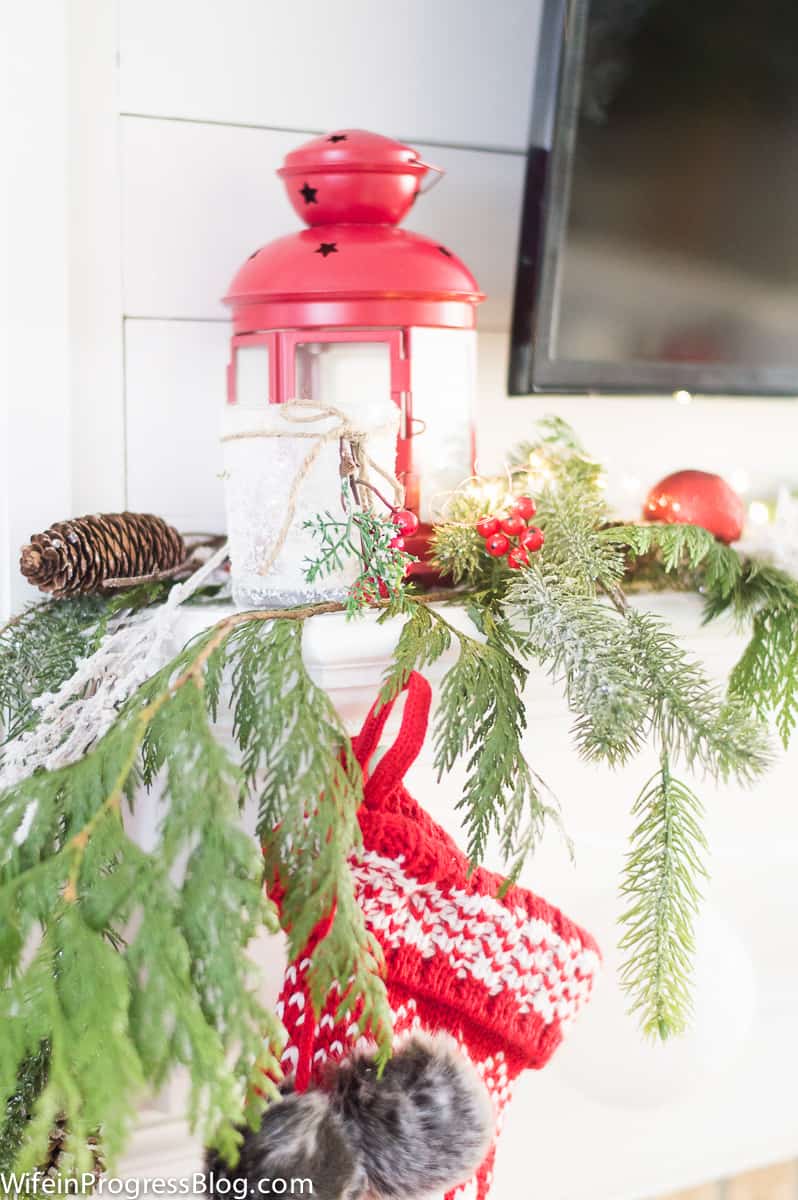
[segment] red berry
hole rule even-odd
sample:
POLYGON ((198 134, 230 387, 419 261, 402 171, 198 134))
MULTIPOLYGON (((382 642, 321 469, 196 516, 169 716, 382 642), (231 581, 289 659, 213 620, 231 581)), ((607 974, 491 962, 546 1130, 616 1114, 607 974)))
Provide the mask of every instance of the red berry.
POLYGON ((530 526, 520 538, 520 545, 530 552, 536 552, 540 550, 544 543, 544 536, 541 530, 535 526, 530 526))
POLYGON ((525 546, 521 545, 511 550, 508 556, 508 566, 512 569, 519 569, 529 563, 529 556, 525 546))
POLYGON ((389 548, 401 550, 404 550, 405 546, 405 542, 404 537, 400 534, 398 534, 389 540, 389 548))
POLYGON ((397 525, 402 535, 411 536, 417 532, 419 524, 417 516, 409 510, 405 509, 398 509, 393 511, 391 518, 395 525, 397 525))
POLYGON ((501 521, 501 527, 504 533, 511 537, 517 537, 526 531, 526 524, 524 520, 521 516, 512 514, 501 521))
POLYGON ((498 532, 489 537, 486 541, 485 547, 488 554, 494 557, 501 557, 505 555, 511 546, 508 538, 504 533, 498 532))
POLYGON ((381 598, 385 599, 389 598, 390 593, 387 584, 382 580, 378 580, 378 588, 379 594, 381 598))
POLYGON ((500 521, 497 517, 486 515, 477 522, 475 527, 477 532, 482 538, 486 539, 499 532, 501 525, 500 521))
POLYGON ((516 499, 511 509, 511 514, 520 516, 526 521, 530 519, 535 515, 537 510, 535 501, 530 496, 521 496, 516 499))

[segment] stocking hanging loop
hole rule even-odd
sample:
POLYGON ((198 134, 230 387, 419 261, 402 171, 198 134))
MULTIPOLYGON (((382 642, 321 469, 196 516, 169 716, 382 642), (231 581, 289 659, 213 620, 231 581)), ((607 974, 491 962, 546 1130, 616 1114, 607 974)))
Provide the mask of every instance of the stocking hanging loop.
POLYGON ((431 688, 426 679, 417 672, 412 672, 402 690, 406 692, 405 706, 399 731, 394 742, 368 777, 367 772, 368 763, 378 746, 388 719, 401 692, 385 703, 375 702, 366 718, 360 734, 353 740, 353 750, 366 778, 363 797, 367 803, 394 790, 418 755, 425 739, 431 702, 431 688))

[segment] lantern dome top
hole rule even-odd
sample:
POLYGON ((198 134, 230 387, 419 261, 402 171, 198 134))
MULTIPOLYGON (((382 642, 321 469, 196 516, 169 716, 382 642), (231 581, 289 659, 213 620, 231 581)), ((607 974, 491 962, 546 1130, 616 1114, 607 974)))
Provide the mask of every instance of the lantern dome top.
POLYGON ((295 210, 311 228, 273 240, 251 255, 233 279, 225 301, 232 307, 236 334, 283 328, 318 326, 429 326, 473 328, 476 306, 484 297, 470 272, 446 245, 396 227, 418 194, 427 171, 443 172, 422 161, 417 151, 397 141, 363 130, 347 130, 311 140, 288 154, 279 172, 295 210))
POLYGON ((233 308, 237 333, 284 326, 337 325, 428 325, 472 328, 475 306, 484 298, 472 274, 448 248, 422 235, 390 226, 363 223, 318 226, 278 238, 254 253, 241 267, 232 282, 225 302, 233 308))
POLYGON ((442 175, 441 169, 423 162, 417 150, 402 143, 375 133, 353 129, 314 138, 286 155, 284 165, 277 171, 285 185, 290 202, 301 219, 309 225, 327 224, 331 222, 363 222, 396 224, 404 217, 420 191, 422 182, 429 171, 442 175))

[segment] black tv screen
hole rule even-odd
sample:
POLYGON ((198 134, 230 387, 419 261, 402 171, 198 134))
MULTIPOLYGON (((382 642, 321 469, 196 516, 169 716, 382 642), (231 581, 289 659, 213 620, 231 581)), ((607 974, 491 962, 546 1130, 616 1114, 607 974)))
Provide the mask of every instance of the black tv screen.
POLYGON ((514 312, 510 391, 518 395, 541 389, 798 393, 798 2, 783 0, 544 0, 543 37, 532 120, 514 312))

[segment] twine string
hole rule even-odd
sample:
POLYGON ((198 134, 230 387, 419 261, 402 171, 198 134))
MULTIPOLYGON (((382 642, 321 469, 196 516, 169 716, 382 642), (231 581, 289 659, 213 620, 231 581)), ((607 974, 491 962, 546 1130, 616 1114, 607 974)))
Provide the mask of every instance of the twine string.
MULTIPOLYGON (((313 439, 313 444, 303 459, 292 482, 287 500, 284 519, 265 562, 258 569, 258 574, 266 576, 272 568, 283 548, 294 519, 300 489, 324 447, 334 441, 339 441, 341 478, 351 478, 355 500, 360 503, 357 487, 358 478, 367 485, 367 506, 373 507, 367 476, 370 469, 381 476, 392 488, 397 507, 403 503, 403 489, 397 478, 375 462, 366 451, 365 446, 369 435, 353 426, 348 415, 338 408, 320 404, 314 401, 294 399, 275 407, 283 420, 294 425, 311 424, 327 418, 334 418, 336 423, 326 431, 284 430, 254 430, 223 434, 222 442, 260 438, 298 438, 313 439)), ((386 426, 375 432, 383 432, 386 426)))

